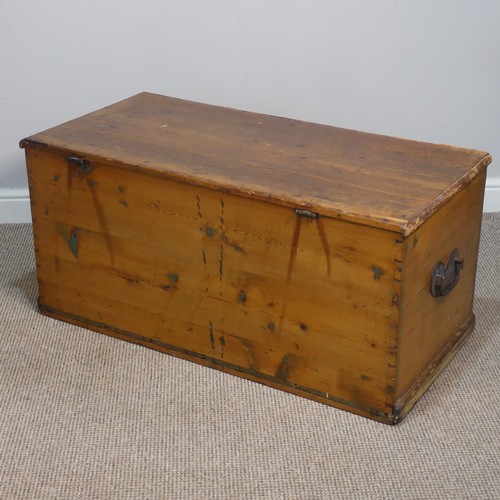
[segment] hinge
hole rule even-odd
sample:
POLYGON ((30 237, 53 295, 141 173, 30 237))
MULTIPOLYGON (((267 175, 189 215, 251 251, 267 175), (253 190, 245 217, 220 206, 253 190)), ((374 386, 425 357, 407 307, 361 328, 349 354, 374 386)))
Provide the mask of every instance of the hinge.
POLYGON ((93 169, 88 161, 84 159, 80 158, 76 156, 66 156, 66 161, 71 164, 77 165, 79 172, 89 174, 87 173, 91 173, 93 169))
POLYGON ((317 219, 319 218, 319 214, 311 211, 300 209, 295 209, 295 214, 302 217, 305 217, 313 219, 317 219))

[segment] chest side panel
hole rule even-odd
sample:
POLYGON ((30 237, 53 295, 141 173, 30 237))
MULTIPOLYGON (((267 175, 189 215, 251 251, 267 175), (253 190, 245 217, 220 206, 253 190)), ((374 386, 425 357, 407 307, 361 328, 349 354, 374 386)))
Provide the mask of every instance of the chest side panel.
POLYGON ((365 413, 389 411, 387 393, 389 332, 393 309, 395 236, 390 232, 327 218, 312 219, 296 215, 295 210, 222 192, 145 175, 130 170, 92 165, 91 173, 81 173, 76 165, 67 163, 64 155, 33 149, 27 150, 41 306, 46 312, 112 334, 116 332, 150 345, 186 353, 193 359, 203 359, 273 385, 318 397, 331 404, 346 404, 365 413))
POLYGON ((483 172, 407 239, 403 278, 402 315, 400 337, 397 397, 403 396, 413 386, 423 382, 420 378, 427 378, 459 340, 461 336, 471 329, 474 319, 472 309, 477 261, 485 179, 487 173, 483 172), (435 297, 431 294, 431 275, 436 264, 440 261, 447 264, 453 249, 458 249, 459 256, 465 260, 457 284, 447 295, 435 297))

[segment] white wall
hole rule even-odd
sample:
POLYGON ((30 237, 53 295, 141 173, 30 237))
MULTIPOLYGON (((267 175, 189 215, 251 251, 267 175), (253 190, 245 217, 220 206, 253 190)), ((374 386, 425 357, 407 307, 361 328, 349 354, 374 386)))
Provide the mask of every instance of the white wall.
POLYGON ((414 139, 488 150, 495 158, 488 175, 487 209, 500 211, 500 0, 197 0, 89 0, 83 1, 60 0, 0 2, 0 221, 29 220, 23 153, 16 145, 21 138, 144 90, 205 102, 414 139))

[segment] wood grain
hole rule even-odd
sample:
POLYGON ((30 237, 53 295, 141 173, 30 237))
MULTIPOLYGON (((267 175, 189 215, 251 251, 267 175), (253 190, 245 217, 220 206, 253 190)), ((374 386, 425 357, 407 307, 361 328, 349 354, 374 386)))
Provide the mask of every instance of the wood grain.
POLYGON ((21 141, 26 150, 41 311, 45 314, 360 414, 389 424, 401 420, 456 352, 473 328, 472 306, 486 168, 491 159, 485 152, 415 142, 206 105, 144 93, 21 141), (455 247, 466 261, 458 285, 446 297, 433 298, 430 292, 431 273, 437 261, 446 261, 455 247))
POLYGON ((391 412, 392 394, 386 379, 390 321, 393 310, 393 279, 397 234, 329 218, 310 219, 297 216, 292 209, 164 179, 156 179, 131 171, 95 164, 90 175, 79 174, 75 165, 68 164, 63 155, 33 148, 27 151, 32 200, 41 306, 68 318, 85 318, 91 326, 107 325, 106 332, 125 331, 168 345, 170 349, 194 353, 273 382, 278 386, 305 388, 318 397, 385 414, 391 412))
POLYGON ((196 103, 145 93, 136 96, 21 141, 23 145, 54 148, 73 154, 78 153, 93 161, 144 171, 153 174, 293 207, 306 207, 324 215, 397 231, 407 236, 489 164, 491 158, 486 152, 411 141, 282 118, 196 103))
POLYGON ((405 255, 403 273, 401 313, 404 319, 399 335, 398 372, 397 396, 401 396, 412 382, 429 366, 433 359, 460 329, 466 323, 472 318, 472 310, 485 180, 486 176, 483 172, 414 233, 405 243, 405 255), (447 262, 450 254, 456 247, 464 261, 464 266, 457 286, 445 297, 432 297, 430 290, 431 273, 435 265, 440 261, 447 262))

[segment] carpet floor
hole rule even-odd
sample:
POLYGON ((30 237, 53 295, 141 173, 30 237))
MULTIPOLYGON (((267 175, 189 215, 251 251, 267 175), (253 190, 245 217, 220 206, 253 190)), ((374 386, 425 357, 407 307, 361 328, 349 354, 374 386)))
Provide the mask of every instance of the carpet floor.
POLYGON ((500 214, 484 214, 475 302, 476 331, 402 424, 391 427, 223 373, 42 316, 37 311, 35 269, 31 225, 0 225, 0 499, 319 499, 500 499, 500 214))

